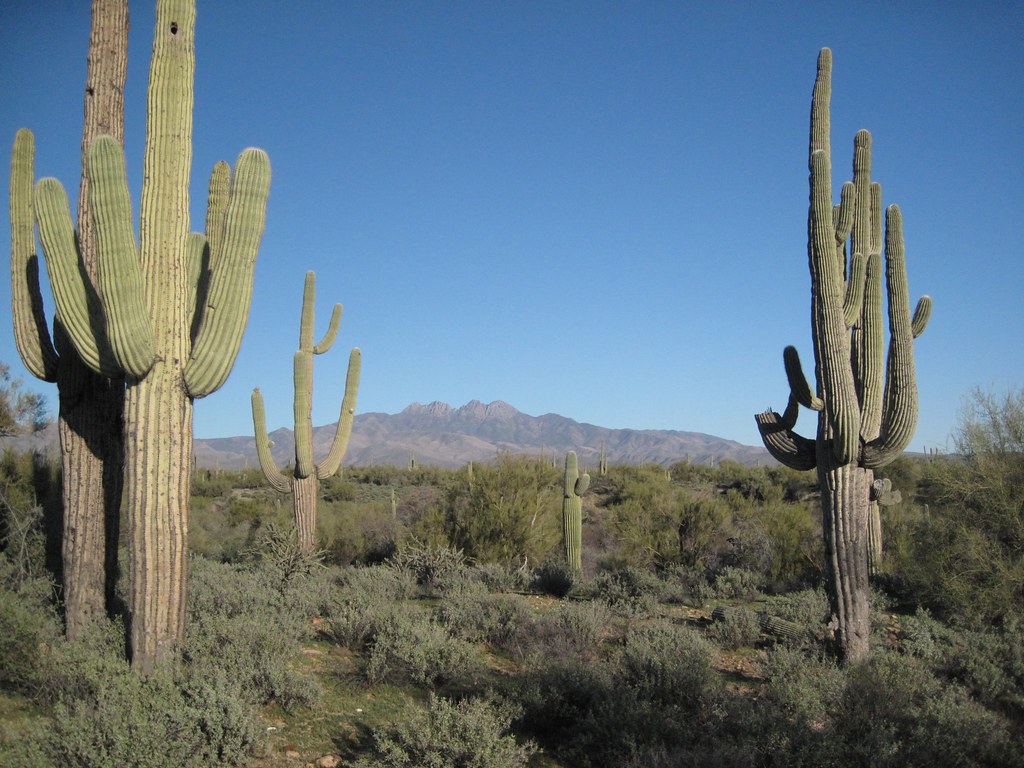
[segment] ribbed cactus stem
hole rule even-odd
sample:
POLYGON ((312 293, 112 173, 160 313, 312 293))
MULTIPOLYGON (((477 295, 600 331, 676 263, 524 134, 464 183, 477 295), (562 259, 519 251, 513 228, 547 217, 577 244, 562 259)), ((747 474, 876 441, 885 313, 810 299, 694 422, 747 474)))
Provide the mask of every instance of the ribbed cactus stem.
POLYGON ((923 331, 932 305, 926 296, 910 317, 901 219, 897 208, 891 207, 883 213, 881 186, 871 180, 871 135, 859 130, 854 140, 853 181, 844 184, 839 205, 833 205, 829 132, 832 58, 827 48, 819 56, 811 109, 809 152, 810 184, 808 255, 811 278, 812 334, 816 373, 814 390, 803 375, 795 349, 788 347, 783 358, 791 392, 784 416, 770 411, 755 416, 764 444, 775 458, 796 469, 816 468, 822 492, 823 529, 826 547, 828 588, 839 654, 850 662, 864 657, 868 649, 868 553, 869 526, 880 536, 880 525, 871 524, 868 494, 873 482, 873 469, 888 463, 907 446, 917 423, 917 398, 911 341, 923 331), (815 440, 794 433, 797 404, 819 412, 815 440), (888 308, 889 347, 886 357, 884 307, 888 308))
POLYGON ((56 382, 59 360, 48 329, 39 283, 39 264, 35 244, 33 191, 34 183, 34 136, 28 129, 22 129, 17 132, 12 152, 9 188, 9 204, 11 228, 11 259, 12 313, 16 345, 21 359, 33 376, 48 382, 56 382))
POLYGON ((361 351, 357 348, 351 350, 341 409, 334 438, 327 456, 318 463, 314 461, 312 423, 313 356, 329 349, 337 336, 341 315, 341 304, 335 305, 327 331, 319 344, 313 344, 315 297, 315 275, 312 271, 306 273, 300 319, 299 348, 293 356, 294 389, 293 406, 295 446, 295 464, 292 477, 288 478, 278 469, 271 455, 266 429, 263 400, 257 388, 252 395, 253 416, 258 455, 265 475, 276 490, 283 492, 291 490, 299 547, 303 552, 312 552, 316 541, 316 513, 319 482, 335 474, 341 466, 349 441, 353 424, 361 370, 361 351))
POLYGON ((581 496, 589 486, 590 478, 588 474, 579 474, 577 455, 573 450, 566 453, 564 477, 563 502, 562 510, 563 516, 563 538, 567 565, 575 573, 582 573, 582 501, 581 496))

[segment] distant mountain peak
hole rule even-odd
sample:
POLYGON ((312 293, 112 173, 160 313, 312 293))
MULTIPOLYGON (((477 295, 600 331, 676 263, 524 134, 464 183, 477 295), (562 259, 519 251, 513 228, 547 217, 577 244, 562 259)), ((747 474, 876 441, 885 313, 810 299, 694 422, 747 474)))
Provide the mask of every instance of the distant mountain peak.
POLYGON ((498 400, 485 404, 478 400, 473 400, 456 410, 459 415, 483 420, 492 418, 505 419, 513 418, 521 413, 518 410, 504 401, 498 400))
POLYGON ((449 416, 455 412, 453 408, 446 403, 439 401, 434 401, 425 405, 415 402, 406 407, 401 413, 411 415, 417 415, 424 414, 430 416, 438 416, 445 417, 449 416))

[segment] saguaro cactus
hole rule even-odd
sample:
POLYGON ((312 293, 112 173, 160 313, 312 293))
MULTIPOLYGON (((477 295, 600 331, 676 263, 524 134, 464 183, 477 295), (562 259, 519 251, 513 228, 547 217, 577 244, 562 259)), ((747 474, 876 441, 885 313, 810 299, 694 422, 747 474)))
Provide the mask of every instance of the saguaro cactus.
POLYGON ((282 473, 275 464, 266 427, 264 403, 259 388, 254 389, 251 398, 257 452, 264 475, 275 489, 281 492, 292 492, 294 516, 300 550, 306 554, 314 550, 316 539, 316 514, 320 480, 328 478, 338 472, 347 448, 353 421, 361 368, 361 351, 355 347, 350 354, 345 390, 335 436, 328 454, 320 463, 313 460, 311 409, 313 378, 313 356, 328 351, 337 338, 343 305, 335 304, 326 334, 318 344, 313 343, 315 292, 315 274, 311 271, 306 274, 300 324, 299 349, 294 356, 294 413, 295 465, 290 477, 282 473))
POLYGON ((562 507, 564 544, 567 564, 572 571, 578 574, 582 572, 581 548, 582 540, 582 502, 581 495, 589 488, 590 478, 589 474, 579 474, 577 455, 573 450, 566 453, 562 507))
POLYGON ((854 179, 843 186, 840 204, 833 206, 830 145, 831 51, 820 51, 811 109, 809 158, 810 188, 808 251, 811 280, 812 333, 817 387, 813 391, 803 374, 795 347, 787 347, 783 356, 790 387, 789 403, 783 415, 770 410, 755 417, 768 452, 784 464, 802 470, 816 468, 821 489, 828 590, 838 653, 844 660, 855 661, 867 656, 869 628, 868 585, 869 494, 875 469, 892 461, 909 443, 917 422, 917 394, 912 341, 924 331, 932 304, 927 296, 921 299, 912 318, 910 313, 901 215, 897 205, 885 209, 884 266, 888 308, 889 344, 886 356, 882 310, 882 221, 881 186, 871 182, 871 136, 866 130, 857 133, 854 144, 854 179), (817 436, 812 441, 793 432, 800 405, 818 413, 817 436))
MULTIPOLYGON (((43 313, 35 245, 33 191, 34 179, 34 137, 24 128, 16 136, 11 162, 10 203, 12 234, 12 311, 17 349, 26 366, 35 377, 57 384, 59 405, 58 426, 62 464, 63 529, 62 534, 63 597, 67 637, 74 638, 112 607, 117 570, 117 545, 122 487, 122 424, 124 384, 119 378, 109 379, 92 372, 79 359, 59 322, 54 325, 52 339, 43 313)), ((93 0, 85 97, 82 164, 77 219, 79 256, 85 282, 96 289, 97 261, 85 174, 86 149, 97 135, 108 134, 123 143, 124 129, 123 94, 127 68, 128 0, 93 0)))
POLYGON ((240 154, 233 178, 226 164, 218 163, 211 180, 205 235, 189 234, 189 174, 191 165, 195 0, 158 0, 147 104, 147 121, 138 250, 136 246, 122 147, 111 136, 98 137, 87 149, 88 194, 97 241, 98 277, 95 294, 83 283, 64 191, 55 179, 42 179, 35 189, 36 216, 59 320, 82 360, 101 375, 125 378, 125 481, 131 553, 131 652, 133 666, 144 675, 169 656, 184 632, 193 399, 212 393, 224 383, 236 357, 247 320, 256 255, 263 230, 271 174, 266 153, 252 148, 240 154))

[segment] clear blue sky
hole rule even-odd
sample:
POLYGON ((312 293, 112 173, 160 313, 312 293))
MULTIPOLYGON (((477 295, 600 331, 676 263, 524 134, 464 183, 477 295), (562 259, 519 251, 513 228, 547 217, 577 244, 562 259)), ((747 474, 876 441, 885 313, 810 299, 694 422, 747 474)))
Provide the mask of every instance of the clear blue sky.
MULTIPOLYGON (((504 400, 528 414, 556 413, 602 426, 693 430, 759 445, 753 413, 787 402, 781 349, 792 343, 811 361, 806 243, 808 111, 818 49, 833 48, 833 157, 837 184, 849 177, 853 134, 864 126, 874 133, 874 175, 904 215, 912 299, 929 292, 935 301, 932 322, 916 346, 922 417, 912 448, 945 447, 963 397, 975 385, 999 391, 1024 384, 1024 252, 1024 4, 1017 2, 452 2, 200 1, 198 12, 192 222, 201 224, 208 169, 253 144, 269 151, 274 174, 249 328, 229 383, 195 407, 196 435, 204 437, 250 434, 249 393, 258 384, 266 396, 270 429, 291 425, 291 370, 305 270, 318 275, 318 337, 336 300, 346 309, 336 348, 316 359, 314 424, 336 420, 349 347, 361 346, 365 359, 358 411, 397 412, 413 401, 504 400)), ((89 20, 85 1, 9 0, 0 11, 1 134, 9 147, 19 126, 37 134, 37 176, 58 176, 75 195, 89 20)), ((132 1, 126 153, 133 187, 140 182, 145 96, 155 4, 132 1)), ((20 371, 10 329, 0 335, 0 358, 20 371)), ((1 206, 0 239, 9 244, 8 210, 1 206)), ((9 284, 0 280, 0 306, 9 307, 9 284)), ((55 410, 56 389, 38 384, 55 410)))

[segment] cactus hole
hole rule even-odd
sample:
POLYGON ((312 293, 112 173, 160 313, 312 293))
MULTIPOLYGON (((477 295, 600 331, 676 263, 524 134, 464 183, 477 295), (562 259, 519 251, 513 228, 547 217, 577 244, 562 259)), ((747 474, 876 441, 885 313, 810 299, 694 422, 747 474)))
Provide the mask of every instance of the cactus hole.
POLYGON ((176 22, 172 22, 170 26, 170 32, 172 35, 176 35, 178 31, 178 26, 176 22))

